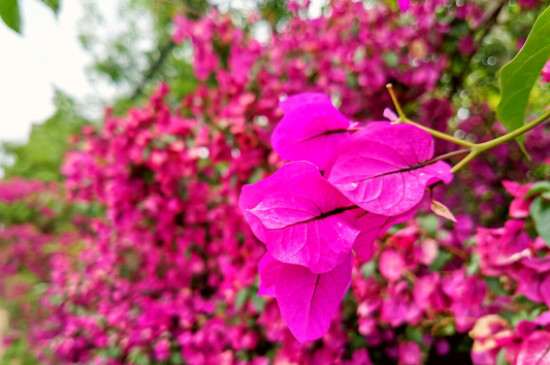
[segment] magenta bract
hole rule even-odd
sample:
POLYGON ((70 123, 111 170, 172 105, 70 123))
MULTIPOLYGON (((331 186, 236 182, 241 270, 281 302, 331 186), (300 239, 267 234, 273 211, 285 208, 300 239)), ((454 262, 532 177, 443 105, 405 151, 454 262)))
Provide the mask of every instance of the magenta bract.
POLYGON ((404 12, 406 12, 408 9, 410 5, 410 0, 398 0, 397 2, 401 11, 404 12))
POLYGON ((331 270, 348 256, 359 231, 355 226, 355 216, 350 212, 355 206, 320 175, 319 170, 313 164, 306 162, 296 162, 285 165, 273 175, 255 184, 243 186, 239 204, 247 221, 258 238, 265 243, 270 254, 281 262, 305 266, 315 273, 323 273, 331 270))
POLYGON ((323 93, 316 93, 312 92, 310 93, 302 93, 291 96, 281 101, 279 105, 285 114, 290 113, 292 110, 307 104, 327 104, 332 105, 331 101, 329 96, 323 93))
POLYGON ((343 262, 330 271, 322 274, 315 274, 303 266, 280 263, 267 252, 259 263, 260 283, 260 295, 268 295, 276 297, 282 317, 297 340, 303 342, 314 340, 323 336, 329 329, 331 320, 351 283, 352 259, 351 252, 343 262))
POLYGON ((433 139, 428 133, 415 126, 406 124, 393 124, 386 122, 373 122, 360 131, 353 135, 341 149, 327 170, 328 180, 353 202, 362 208, 373 213, 390 216, 401 214, 418 204, 424 195, 427 186, 438 181, 450 182, 452 178, 449 165, 441 161, 429 164, 425 164, 433 155, 433 139))
POLYGON ((272 136, 272 144, 274 149, 282 158, 293 161, 302 160, 309 161, 315 164, 322 170, 326 168, 335 151, 347 140, 351 132, 349 130, 351 122, 342 115, 331 103, 330 99, 324 94, 307 93, 290 97, 280 104, 285 114, 275 129, 272 136))
POLYGON ((516 363, 518 365, 531 365, 535 364, 540 365, 550 365, 550 333, 541 331, 534 332, 522 342, 517 358, 516 363))

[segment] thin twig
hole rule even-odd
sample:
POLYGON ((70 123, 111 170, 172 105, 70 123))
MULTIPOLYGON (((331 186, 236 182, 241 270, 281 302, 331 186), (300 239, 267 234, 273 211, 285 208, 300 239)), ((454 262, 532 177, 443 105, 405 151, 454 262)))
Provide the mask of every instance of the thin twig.
POLYGON ((145 74, 141 82, 135 89, 130 98, 131 101, 135 101, 142 92, 145 86, 155 74, 156 74, 163 64, 167 57, 174 48, 176 44, 170 39, 160 50, 159 56, 151 65, 149 69, 145 74))

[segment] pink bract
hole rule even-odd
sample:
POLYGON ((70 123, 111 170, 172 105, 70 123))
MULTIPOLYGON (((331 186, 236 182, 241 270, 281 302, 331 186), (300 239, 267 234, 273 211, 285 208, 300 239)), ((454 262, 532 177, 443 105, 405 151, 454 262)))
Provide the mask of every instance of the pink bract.
POLYGON ((329 97, 323 94, 309 93, 290 97, 280 104, 285 114, 273 133, 271 141, 274 149, 282 158, 293 161, 302 160, 309 161, 317 165, 322 170, 326 169, 336 150, 347 140, 351 133, 349 130, 351 122, 342 115, 331 103, 329 97))
POLYGON ((427 186, 441 180, 448 184, 452 179, 452 174, 447 163, 440 161, 429 164, 425 163, 433 157, 433 139, 428 133, 415 126, 404 124, 393 125, 386 122, 373 122, 351 137, 346 145, 341 148, 338 154, 327 170, 328 180, 353 202, 365 210, 378 214, 390 216, 403 213, 418 204, 424 195, 427 186))
POLYGON ((406 12, 408 9, 410 5, 410 0, 397 0, 399 7, 402 12, 406 12))
POLYGON ((534 332, 522 342, 517 358, 516 363, 518 365, 550 365, 550 333, 541 331, 534 332))
POLYGON ((315 274, 303 266, 280 263, 267 252, 260 262, 259 269, 261 284, 260 294, 275 296, 282 316, 292 333, 298 341, 303 342, 314 340, 323 336, 329 329, 331 320, 351 283, 352 258, 351 254, 339 265, 332 270, 322 274, 315 274))
POLYGON ((245 185, 242 190, 239 204, 247 220, 256 236, 265 243, 270 254, 281 262, 305 266, 315 273, 323 273, 331 270, 345 259, 351 251, 353 244, 359 231, 355 227, 355 217, 349 210, 354 209, 354 205, 320 175, 317 167, 307 162, 295 162, 284 166, 271 176, 253 185, 245 185))

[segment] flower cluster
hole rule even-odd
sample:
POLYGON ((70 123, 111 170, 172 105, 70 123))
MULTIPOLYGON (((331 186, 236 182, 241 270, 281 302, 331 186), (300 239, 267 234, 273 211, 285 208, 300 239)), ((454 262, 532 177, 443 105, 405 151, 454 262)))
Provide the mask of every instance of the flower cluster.
POLYGON ((334 108, 326 94, 301 94, 287 99, 280 105, 285 115, 272 134, 273 148, 284 158, 298 161, 284 166, 271 176, 255 184, 244 186, 239 203, 246 219, 256 236, 267 245, 267 253, 260 263, 260 294, 275 296, 282 314, 296 338, 302 342, 318 338, 328 331, 331 319, 351 282, 352 249, 361 254, 369 252, 378 233, 404 217, 410 216, 425 195, 426 187, 439 181, 450 182, 452 178, 449 165, 442 161, 430 162, 433 155, 433 140, 429 134, 415 126, 404 124, 393 125, 387 122, 373 122, 352 134, 357 128, 334 108))

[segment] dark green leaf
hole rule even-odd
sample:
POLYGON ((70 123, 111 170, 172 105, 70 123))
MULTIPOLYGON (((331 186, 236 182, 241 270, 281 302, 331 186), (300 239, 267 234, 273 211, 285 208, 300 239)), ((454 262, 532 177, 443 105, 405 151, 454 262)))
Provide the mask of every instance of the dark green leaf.
POLYGON ((550 201, 545 200, 539 196, 532 201, 530 208, 530 212, 535 224, 538 233, 540 237, 544 240, 546 244, 550 247, 550 201))
POLYGON ((0 16, 6 25, 10 28, 18 33, 21 33, 21 23, 22 25, 18 1, 16 0, 0 0, 0 16))
POLYGON ((418 343, 422 343, 422 331, 417 327, 407 326, 405 332, 407 339, 418 343))
POLYGON ((453 259, 453 255, 451 253, 444 251, 440 251, 437 257, 436 258, 429 267, 431 271, 440 271, 444 265, 453 259))
MULTIPOLYGON (((504 66, 500 71, 501 85, 501 99, 497 108, 497 116, 500 122, 510 131, 514 130, 522 126, 524 122, 529 95, 543 68, 550 57, 550 6, 540 15, 530 33, 524 46, 512 61, 504 66)), ((518 138, 518 142, 523 146, 523 138, 518 138)))
POLYGON ((491 291, 498 295, 504 296, 508 294, 506 291, 503 287, 498 277, 489 277, 485 279, 485 280, 488 286, 491 291))

